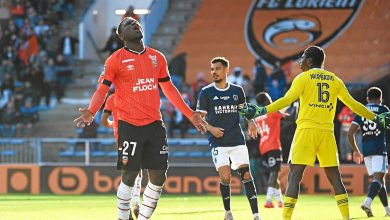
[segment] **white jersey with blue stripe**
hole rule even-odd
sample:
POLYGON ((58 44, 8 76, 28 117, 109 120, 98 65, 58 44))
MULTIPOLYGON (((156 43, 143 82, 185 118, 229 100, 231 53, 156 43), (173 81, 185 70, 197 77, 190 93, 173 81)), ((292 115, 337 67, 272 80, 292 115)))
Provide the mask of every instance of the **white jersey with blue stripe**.
POLYGON ((239 109, 243 108, 246 103, 246 98, 242 87, 229 83, 225 89, 221 89, 216 87, 215 83, 212 83, 202 89, 197 102, 197 111, 199 111, 207 113, 207 122, 214 127, 219 127, 224 129, 224 135, 220 138, 216 138, 209 132, 207 133, 209 142, 211 147, 232 147, 245 144, 245 139, 244 134, 240 125, 240 120, 239 109))

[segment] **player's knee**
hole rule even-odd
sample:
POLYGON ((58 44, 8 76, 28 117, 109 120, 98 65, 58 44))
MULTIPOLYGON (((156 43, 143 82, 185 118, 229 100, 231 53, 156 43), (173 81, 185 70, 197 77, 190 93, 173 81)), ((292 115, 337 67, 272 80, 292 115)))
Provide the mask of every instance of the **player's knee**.
POLYGON ((222 184, 226 185, 230 184, 231 180, 231 178, 230 174, 226 174, 224 175, 220 175, 220 180, 222 184))
POLYGON ((382 186, 384 182, 383 183, 383 178, 378 177, 380 178, 378 178, 374 176, 373 182, 377 182, 378 183, 382 186))
POLYGON ((134 184, 135 179, 138 174, 138 172, 136 171, 131 171, 123 170, 122 173, 121 178, 122 176, 122 181, 125 185, 130 186, 132 187, 134 184))
POLYGON ((242 167, 237 170, 238 173, 243 181, 251 180, 252 178, 250 171, 248 166, 246 167, 242 167))
POLYGON ((153 184, 159 186, 165 185, 164 184, 167 177, 166 175, 166 171, 162 170, 149 170, 149 181, 153 184))
POLYGON ((293 182, 297 183, 301 182, 302 178, 303 174, 302 176, 303 173, 297 172, 291 171, 293 172, 290 172, 288 180, 289 182, 293 182))

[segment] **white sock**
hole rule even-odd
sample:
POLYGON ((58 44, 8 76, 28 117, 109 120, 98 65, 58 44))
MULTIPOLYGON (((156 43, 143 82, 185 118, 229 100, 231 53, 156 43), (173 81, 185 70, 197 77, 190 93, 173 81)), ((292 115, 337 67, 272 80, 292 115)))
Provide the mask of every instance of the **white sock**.
POLYGON ((121 181, 117 191, 117 202, 118 214, 118 218, 121 219, 125 220, 129 219, 130 209, 130 204, 132 192, 132 187, 130 187, 126 185, 121 181))
POLYGON ((364 202, 365 205, 370 208, 371 207, 372 199, 369 197, 367 197, 364 202))
POLYGON ((274 188, 273 187, 269 187, 267 188, 266 201, 268 202, 272 202, 272 197, 274 193, 274 188))
POLYGON ((281 190, 279 187, 278 189, 274 188, 274 195, 276 199, 278 202, 282 201, 282 195, 281 190))
POLYGON ((385 206, 387 207, 384 207, 387 214, 390 214, 390 210, 389 206, 385 206))
POLYGON ((133 201, 133 205, 139 205, 139 199, 141 188, 142 176, 140 175, 138 175, 134 183, 133 196, 132 195, 133 200, 131 201, 133 201))
POLYGON ((153 184, 149 181, 148 183, 143 194, 142 203, 140 210, 139 217, 138 215, 138 220, 146 220, 150 218, 155 210, 161 194, 163 187, 164 186, 157 186, 153 184))

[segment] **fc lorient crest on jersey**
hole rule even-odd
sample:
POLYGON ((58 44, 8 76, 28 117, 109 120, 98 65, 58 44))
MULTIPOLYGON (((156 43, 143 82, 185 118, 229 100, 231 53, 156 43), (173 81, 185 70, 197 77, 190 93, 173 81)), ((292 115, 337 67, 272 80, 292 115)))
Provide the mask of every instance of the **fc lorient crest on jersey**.
POLYGON ((364 0, 253 0, 247 14, 245 28, 245 35, 248 47, 255 56, 272 65, 277 61, 285 61, 294 60, 300 57, 305 48, 311 45, 315 45, 325 47, 342 34, 354 20, 360 9, 364 3, 364 0))

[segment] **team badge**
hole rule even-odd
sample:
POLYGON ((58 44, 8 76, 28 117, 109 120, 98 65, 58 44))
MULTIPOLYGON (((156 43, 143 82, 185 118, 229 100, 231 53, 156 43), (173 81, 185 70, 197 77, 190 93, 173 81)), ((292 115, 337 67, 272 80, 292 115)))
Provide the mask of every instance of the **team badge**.
POLYGON ((262 0, 253 0, 247 14, 245 28, 245 36, 248 47, 253 54, 267 63, 273 65, 277 60, 282 62, 298 59, 306 48, 310 45, 315 45, 325 47, 340 36, 349 26, 354 20, 364 2, 363 0, 325 1, 309 1, 287 0, 270 1, 262 0))
POLYGON ((127 165, 128 161, 128 156, 122 156, 122 163, 123 165, 127 165))
POLYGON ((157 56, 155 55, 149 55, 150 60, 151 59, 153 67, 156 68, 157 68, 157 56))
POLYGON ((235 101, 239 100, 238 99, 238 95, 233 95, 234 102, 235 101))

